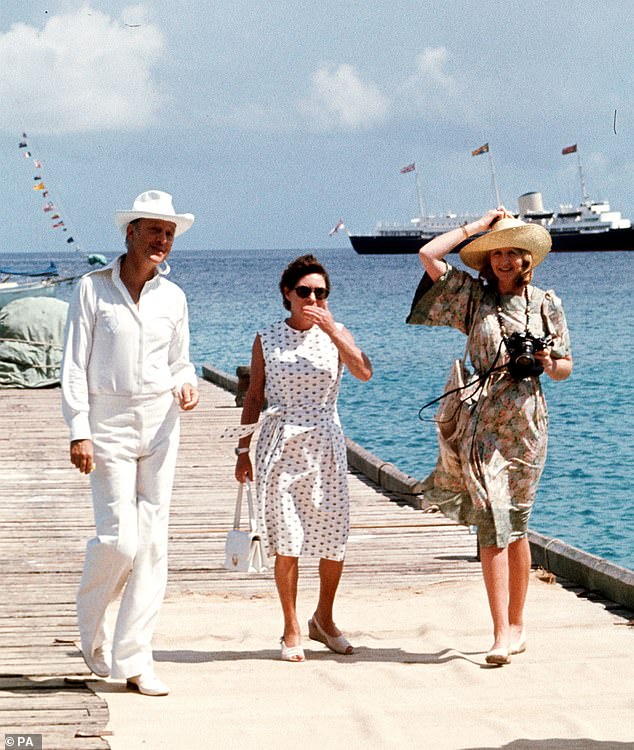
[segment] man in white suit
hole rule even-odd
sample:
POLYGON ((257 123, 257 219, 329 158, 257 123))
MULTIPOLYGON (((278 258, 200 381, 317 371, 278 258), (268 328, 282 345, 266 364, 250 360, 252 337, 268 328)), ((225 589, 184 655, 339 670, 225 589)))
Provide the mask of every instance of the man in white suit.
POLYGON ((166 586, 168 517, 179 436, 178 407, 188 412, 198 404, 197 378, 189 357, 188 305, 181 289, 165 278, 170 269, 166 262, 175 237, 191 227, 195 216, 175 213, 170 194, 150 189, 137 197, 130 211, 117 211, 115 220, 126 238, 126 252, 107 266, 83 276, 74 292, 68 319, 61 378, 63 414, 70 429, 70 460, 75 467, 91 477, 96 536, 88 541, 83 573, 77 597, 78 622, 84 661, 97 676, 127 679, 127 686, 146 695, 166 695, 169 689, 154 674, 151 640, 166 586), (106 631, 106 608, 121 594, 121 601, 112 637, 106 631))

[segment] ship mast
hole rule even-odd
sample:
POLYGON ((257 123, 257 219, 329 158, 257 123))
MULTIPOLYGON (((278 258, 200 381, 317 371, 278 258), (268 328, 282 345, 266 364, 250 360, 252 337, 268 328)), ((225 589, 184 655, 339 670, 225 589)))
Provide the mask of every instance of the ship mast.
POLYGON ((419 177, 415 161, 399 169, 401 174, 412 173, 414 174, 416 187, 419 215, 419 222, 423 221, 426 217, 426 213, 424 207, 419 177))
POLYGON ((590 203, 590 197, 587 191, 582 165, 578 148, 576 151, 578 168, 579 172, 581 189, 583 201, 584 204, 589 205, 590 203))
POLYGON ((492 186, 495 194, 496 206, 500 206, 501 204, 500 194, 498 186, 496 173, 492 153, 489 142, 487 142, 471 152, 472 157, 486 153, 488 156, 491 172, 492 186))
POLYGON ((582 199, 582 205, 590 206, 591 202, 590 197, 587 191, 578 145, 576 143, 562 149, 562 155, 567 155, 572 153, 576 153, 581 187, 582 199))
POLYGON ((487 152, 490 164, 492 180, 492 185, 494 190, 496 201, 496 206, 500 206, 501 204, 500 194, 498 186, 495 168, 490 146, 487 150, 487 152))
POLYGON ((416 186, 418 203, 419 211, 419 215, 422 221, 426 218, 426 213, 424 209, 421 189, 419 176, 417 169, 414 170, 416 186))

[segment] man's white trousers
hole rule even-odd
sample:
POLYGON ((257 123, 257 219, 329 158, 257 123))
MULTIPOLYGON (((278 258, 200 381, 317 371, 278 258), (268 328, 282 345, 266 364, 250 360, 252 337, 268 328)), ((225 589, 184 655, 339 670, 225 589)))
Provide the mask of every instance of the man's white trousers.
POLYGON ((160 396, 143 397, 91 396, 90 415, 95 467, 91 478, 96 534, 87 544, 84 568, 77 599, 78 622, 82 647, 90 652, 110 640, 105 629, 106 608, 122 593, 121 601, 112 638, 112 677, 125 678, 152 670, 152 637, 167 582, 167 549, 169 510, 179 437, 178 408, 171 392, 160 396))

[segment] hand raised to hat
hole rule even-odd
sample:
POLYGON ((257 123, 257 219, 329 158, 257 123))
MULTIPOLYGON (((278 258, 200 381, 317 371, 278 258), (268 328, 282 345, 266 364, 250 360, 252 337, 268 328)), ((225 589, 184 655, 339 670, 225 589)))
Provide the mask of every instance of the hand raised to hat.
POLYGON ((508 218, 513 218, 513 214, 507 210, 504 206, 499 206, 498 208, 489 210, 484 216, 469 225, 469 234, 471 235, 476 234, 490 230, 499 219, 508 218))
MULTIPOLYGON (((481 218, 451 229, 443 234, 436 235, 434 238, 423 244, 417 254, 429 278, 435 283, 447 271, 447 264, 444 258, 461 243, 465 243, 477 235, 487 234, 500 219, 513 219, 513 214, 501 205, 485 213, 481 218)), ((470 242, 463 249, 470 247, 470 242)))
POLYGON ((435 237, 422 245, 419 251, 419 257, 427 274, 434 283, 446 272, 447 265, 444 259, 446 255, 452 251, 460 244, 472 239, 475 235, 481 235, 491 230, 497 221, 504 218, 512 218, 513 216, 503 205, 492 209, 480 218, 472 222, 466 223, 435 237))

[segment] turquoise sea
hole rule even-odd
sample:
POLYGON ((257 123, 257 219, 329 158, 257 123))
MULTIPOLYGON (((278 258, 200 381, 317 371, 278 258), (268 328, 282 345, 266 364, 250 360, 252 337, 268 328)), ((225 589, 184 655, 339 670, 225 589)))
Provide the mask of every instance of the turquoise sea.
MULTIPOLYGON (((553 288, 563 301, 571 334, 575 366, 571 378, 559 384, 543 378, 550 414, 549 455, 531 520, 532 528, 634 570, 634 425, 632 399, 634 252, 552 254, 536 271, 534 282, 542 288, 553 288)), ((375 375, 368 384, 345 375, 338 407, 347 436, 417 479, 425 477, 436 463, 435 425, 418 420, 419 406, 441 393, 451 362, 464 351, 464 336, 449 329, 409 326, 404 323, 421 271, 417 256, 359 256, 349 247, 314 251, 330 271, 332 290, 329 304, 336 318, 344 322, 373 362, 375 375)), ((189 296, 192 358, 199 367, 206 362, 233 374, 236 366, 249 363, 252 340, 259 326, 285 316, 277 286, 282 269, 290 259, 308 250, 196 251, 178 252, 178 245, 171 255, 172 277, 189 296)), ((38 266, 49 259, 33 254, 3 255, 2 265, 38 266)), ((68 255, 55 259, 63 274, 86 270, 86 263, 68 255)), ((59 295, 68 299, 71 289, 63 287, 59 295)))

